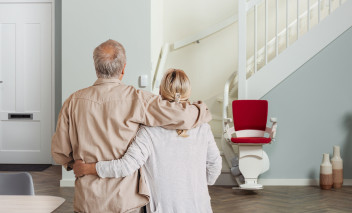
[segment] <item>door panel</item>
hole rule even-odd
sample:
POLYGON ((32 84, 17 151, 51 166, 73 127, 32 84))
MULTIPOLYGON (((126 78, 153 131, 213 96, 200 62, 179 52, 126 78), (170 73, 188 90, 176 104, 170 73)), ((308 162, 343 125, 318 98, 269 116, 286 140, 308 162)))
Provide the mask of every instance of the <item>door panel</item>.
POLYGON ((6 23, 1 23, 0 26, 0 80, 4 81, 0 85, 1 92, 0 93, 0 98, 1 102, 0 107, 0 111, 15 111, 15 99, 16 97, 15 92, 16 92, 15 88, 16 82, 15 84, 16 64, 16 44, 15 40, 16 32, 16 24, 6 23))
POLYGON ((51 145, 52 123, 52 28, 52 7, 52 3, 0 3, 0 81, 4 82, 0 84, 0 163, 16 163, 47 164, 52 162, 50 150, 51 145))

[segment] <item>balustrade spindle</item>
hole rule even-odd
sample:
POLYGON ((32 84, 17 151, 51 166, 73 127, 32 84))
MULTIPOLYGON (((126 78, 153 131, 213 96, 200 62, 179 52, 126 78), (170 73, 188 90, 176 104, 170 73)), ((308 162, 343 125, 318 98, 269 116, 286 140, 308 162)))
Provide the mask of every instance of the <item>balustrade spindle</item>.
POLYGON ((278 38, 279 40, 278 35, 278 7, 279 9, 278 5, 279 7, 278 2, 278 0, 276 0, 276 42, 275 46, 276 50, 276 56, 278 56, 278 48, 279 50, 278 45, 278 38))
POLYGON ((267 30, 268 26, 268 0, 265 0, 265 64, 267 64, 268 56, 267 46, 268 42, 267 39, 268 41, 268 28, 267 30))
POLYGON ((310 29, 310 0, 308 0, 307 3, 307 33, 310 29))
POLYGON ((288 0, 286 0, 286 49, 289 45, 289 40, 288 25, 289 14, 288 10, 289 12, 288 5, 288 0))
POLYGON ((257 70, 257 9, 258 11, 257 6, 256 4, 254 7, 254 41, 255 39, 254 44, 254 74, 257 70))
POLYGON ((296 21, 297 25, 297 41, 299 37, 299 27, 300 19, 300 15, 299 10, 300 12, 299 7, 299 1, 301 0, 297 0, 297 23, 296 21))
POLYGON ((318 24, 320 22, 321 18, 321 0, 318 0, 318 24))

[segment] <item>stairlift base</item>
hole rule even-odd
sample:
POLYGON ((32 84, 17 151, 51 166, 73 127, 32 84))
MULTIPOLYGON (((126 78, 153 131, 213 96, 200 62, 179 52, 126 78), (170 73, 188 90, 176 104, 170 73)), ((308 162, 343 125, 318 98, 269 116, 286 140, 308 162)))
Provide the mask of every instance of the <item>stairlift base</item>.
POLYGON ((259 184, 241 184, 239 188, 243 190, 258 190, 263 189, 263 185, 259 184))

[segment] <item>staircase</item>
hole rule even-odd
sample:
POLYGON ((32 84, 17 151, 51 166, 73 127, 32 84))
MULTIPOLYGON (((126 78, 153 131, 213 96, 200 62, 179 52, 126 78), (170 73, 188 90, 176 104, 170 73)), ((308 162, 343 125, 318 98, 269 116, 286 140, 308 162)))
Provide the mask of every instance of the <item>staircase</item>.
MULTIPOLYGON (((237 22, 238 30, 238 68, 229 78, 225 85, 229 90, 225 89, 224 96, 216 98, 223 106, 222 114, 213 113, 212 129, 219 129, 220 125, 224 120, 232 117, 232 110, 229 106, 229 100, 242 99, 260 99, 289 76, 340 35, 352 26, 352 0, 270 0, 270 3, 275 3, 275 9, 269 11, 269 0, 238 0, 238 14, 231 17, 216 25, 212 26, 197 34, 171 44, 165 44, 161 50, 158 63, 153 70, 153 92, 158 93, 159 83, 163 74, 164 66, 168 53, 198 42, 203 39, 237 22)), ((226 164, 230 164, 230 160, 237 149, 224 145, 221 140, 221 131, 213 131, 219 146, 225 158, 223 172, 229 172, 229 168, 226 164)))

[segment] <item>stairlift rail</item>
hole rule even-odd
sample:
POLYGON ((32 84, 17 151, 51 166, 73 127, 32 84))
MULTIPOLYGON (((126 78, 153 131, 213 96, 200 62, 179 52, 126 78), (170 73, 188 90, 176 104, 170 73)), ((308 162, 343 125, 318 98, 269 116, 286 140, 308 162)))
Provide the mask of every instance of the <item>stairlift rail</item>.
POLYGON ((223 117, 223 130, 225 130, 227 124, 232 122, 232 119, 228 117, 227 110, 229 102, 229 89, 231 81, 235 78, 236 72, 235 72, 233 73, 232 73, 226 82, 224 88, 223 105, 222 115, 223 117))

